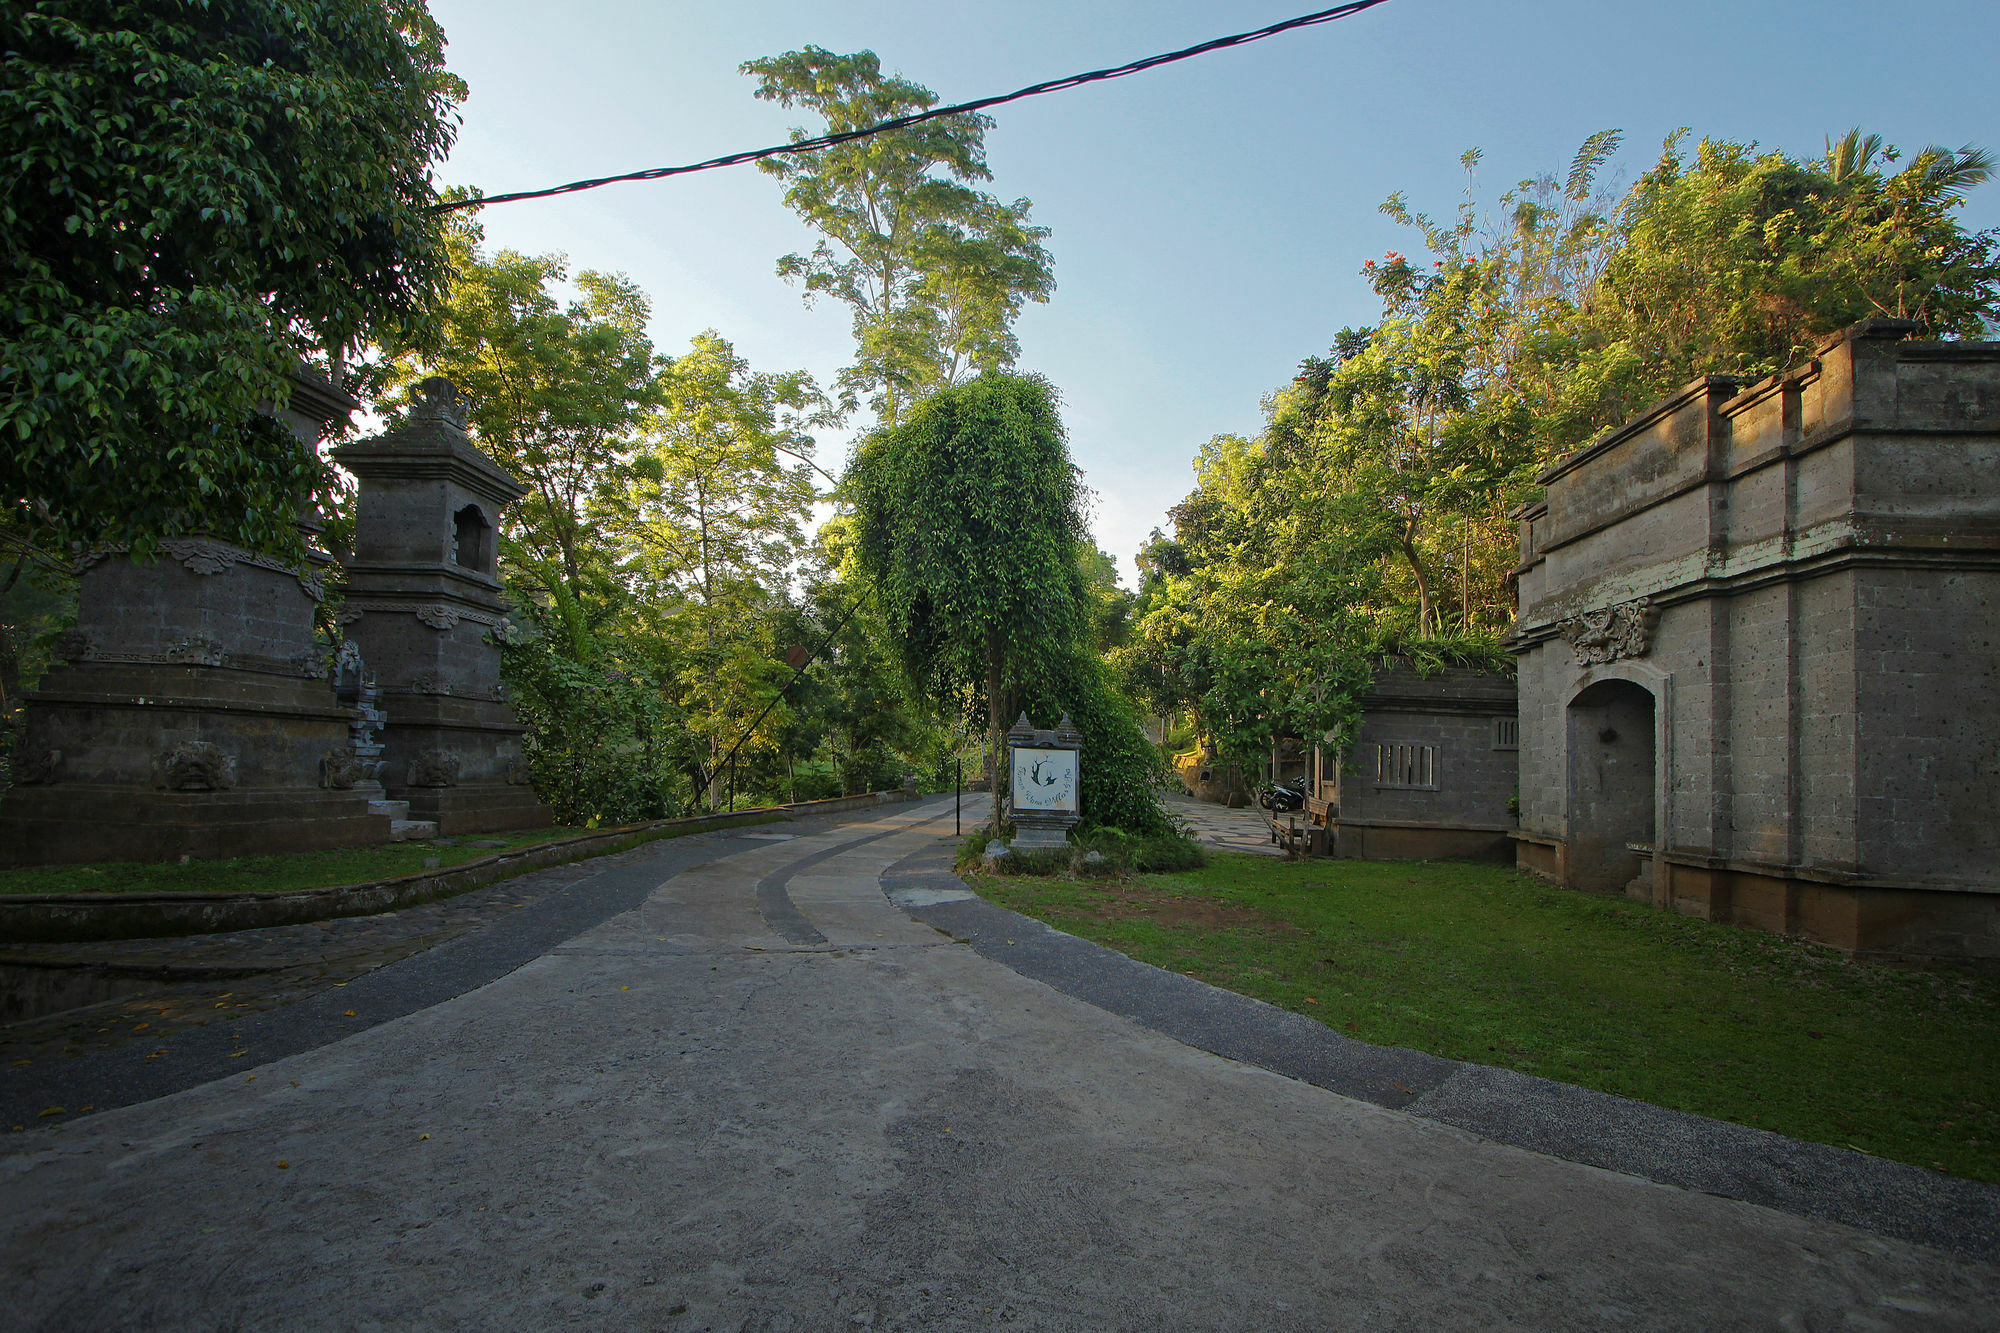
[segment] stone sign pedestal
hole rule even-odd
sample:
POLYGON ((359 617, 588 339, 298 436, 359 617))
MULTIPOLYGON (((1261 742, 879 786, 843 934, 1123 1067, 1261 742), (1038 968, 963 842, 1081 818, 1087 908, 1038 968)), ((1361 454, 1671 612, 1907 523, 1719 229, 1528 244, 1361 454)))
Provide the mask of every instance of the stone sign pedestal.
POLYGON ((548 826, 552 815, 530 787, 520 739, 524 730, 508 707, 500 673, 500 639, 509 628, 495 562, 495 524, 502 509, 525 490, 475 447, 467 435, 462 399, 447 381, 432 378, 418 387, 409 421, 401 428, 335 449, 335 459, 358 478, 357 527, 342 623, 379 683, 384 714, 382 782, 395 799, 409 802, 411 819, 436 821, 444 835, 548 826))
POLYGON ((1010 819, 1017 831, 1010 848, 1015 851, 1057 850, 1067 846, 1067 832, 1080 820, 1080 748, 1083 738, 1066 714, 1054 730, 1035 729, 1024 712, 1006 734, 1011 764, 1010 819))
MULTIPOLYGON (((59 644, 60 661, 26 697, 24 728, 14 756, 15 787, 0 807, 0 864, 209 857, 384 842, 390 823, 342 780, 353 715, 333 695, 326 649, 313 635, 328 557, 314 550, 297 567, 205 536, 166 540, 158 558, 142 564, 117 551, 98 551, 83 562, 77 626, 59 644)), ((302 372, 288 407, 278 412, 308 449, 357 402, 302 372)))

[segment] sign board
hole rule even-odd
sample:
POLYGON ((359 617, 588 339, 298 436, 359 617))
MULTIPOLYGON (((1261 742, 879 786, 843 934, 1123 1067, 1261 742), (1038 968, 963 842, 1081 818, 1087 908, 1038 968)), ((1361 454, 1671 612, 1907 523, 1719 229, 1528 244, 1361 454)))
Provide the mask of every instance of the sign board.
POLYGON ((1066 715, 1055 729, 1035 729, 1024 713, 1006 735, 1010 748, 1011 819, 1017 830, 1013 845, 1017 850, 1064 848, 1068 831, 1079 822, 1081 813, 1080 772, 1080 749, 1083 737, 1066 715))
POLYGON ((1018 812, 1078 815, 1078 752, 1073 749, 1046 749, 1015 747, 1012 751, 1011 783, 1014 809, 1018 812))

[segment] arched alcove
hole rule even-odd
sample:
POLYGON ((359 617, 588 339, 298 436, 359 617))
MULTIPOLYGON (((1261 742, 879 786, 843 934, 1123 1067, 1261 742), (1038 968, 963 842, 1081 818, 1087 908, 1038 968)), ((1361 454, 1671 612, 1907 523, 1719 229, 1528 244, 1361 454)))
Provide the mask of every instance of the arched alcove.
POLYGON ((481 573, 491 574, 493 570, 493 552, 492 529, 478 506, 468 504, 454 515, 452 558, 454 563, 481 573))
POLYGON ((1622 891, 1640 871, 1641 855, 1629 849, 1632 844, 1652 846, 1656 835, 1655 695, 1643 686, 1625 679, 1604 679, 1583 688, 1568 704, 1568 880, 1572 887, 1608 891, 1622 891))

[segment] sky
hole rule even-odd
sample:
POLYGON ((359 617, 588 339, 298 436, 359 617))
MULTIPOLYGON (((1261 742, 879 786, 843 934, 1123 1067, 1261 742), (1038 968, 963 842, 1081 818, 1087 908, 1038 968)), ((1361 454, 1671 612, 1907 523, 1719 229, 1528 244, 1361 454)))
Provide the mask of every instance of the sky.
MULTIPOLYGON (((1000 107, 986 141, 994 195, 1030 199, 1055 261, 1056 294, 1020 317, 1021 369, 1045 374, 1061 392, 1072 453, 1095 494, 1093 528, 1131 583, 1135 550, 1193 485, 1192 458, 1217 433, 1256 433, 1263 399, 1346 326, 1374 323, 1378 303, 1358 274, 1364 259, 1422 246, 1378 209, 1393 191, 1424 212, 1449 213, 1468 188, 1460 154, 1480 148, 1475 195, 1487 204, 1521 178, 1565 171, 1581 140, 1601 128, 1623 129, 1625 146, 1600 180, 1629 184, 1677 128, 1811 155, 1854 124, 1913 151, 1930 142, 2000 148, 2000 0, 1767 0, 1391 0, 1361 15, 1117 80, 1000 107)), ((886 68, 957 102, 1183 47, 1324 7, 1313 0, 991 0, 972 6, 923 0, 609 0, 431 0, 448 39, 447 64, 471 86, 457 143, 437 179, 497 193, 698 160, 785 141, 787 127, 810 119, 755 99, 741 62, 811 44, 842 52, 873 49, 886 68)), ((720 331, 758 371, 808 370, 826 384, 851 355, 849 311, 834 303, 811 308, 774 271, 780 255, 810 249, 816 237, 784 207, 777 180, 745 166, 484 209, 488 247, 567 254, 573 268, 623 272, 651 297, 653 340, 669 356, 705 329, 720 331)), ((2000 226, 2000 182, 1970 194, 1964 216, 1973 228, 2000 226)), ((820 435, 820 462, 838 472, 855 430, 820 435)))

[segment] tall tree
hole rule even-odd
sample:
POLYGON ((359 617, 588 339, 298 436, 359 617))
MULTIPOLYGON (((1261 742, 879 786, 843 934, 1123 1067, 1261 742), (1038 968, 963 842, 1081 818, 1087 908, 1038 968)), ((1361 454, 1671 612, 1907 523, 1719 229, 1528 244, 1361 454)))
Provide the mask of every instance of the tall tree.
POLYGON ((196 5, 110 0, 88 5, 25 0, 0 7, 7 76, 0 84, 0 286, 0 487, 10 539, 62 551, 71 541, 150 543, 160 537, 201 530, 273 552, 294 548, 297 498, 318 476, 316 461, 257 407, 289 397, 288 374, 301 359, 333 360, 357 341, 405 333, 418 323, 445 280, 445 242, 429 172, 448 151, 464 86, 442 67, 443 34, 417 0, 234 0, 196 5))
MULTIPOLYGON (((989 117, 969 113, 933 120, 804 154, 763 160, 759 166, 786 184, 785 202, 824 238, 809 255, 791 254, 778 261, 781 276, 802 282, 807 302, 830 295, 852 310, 856 357, 837 382, 849 405, 866 396, 883 423, 894 425, 911 398, 970 374, 1010 368, 1018 352, 1010 328, 1025 301, 1046 301, 1054 286, 1045 229, 1031 225, 1027 199, 1005 205, 974 187, 991 178, 983 147, 989 117)), ((935 106, 938 96, 914 82, 883 74, 872 50, 841 55, 812 47, 747 62, 740 68, 758 79, 756 97, 819 114, 828 133, 858 129, 935 106)), ((813 136, 794 127, 794 143, 813 136)))
MULTIPOLYGON (((1165 826, 1151 790, 1160 758, 1145 740, 1130 705, 1117 695, 1090 645, 1090 601, 1079 553, 1090 548, 1078 472, 1069 456, 1052 386, 1040 377, 990 373, 934 393, 914 406, 901 424, 879 428, 861 441, 846 479, 854 510, 852 560, 879 598, 881 612, 907 678, 933 701, 947 706, 971 692, 984 693, 989 746, 998 757, 1009 707, 1067 710, 1086 736, 1083 793, 1085 817, 1151 832, 1165 826)), ((996 780, 993 799, 994 828, 1003 824, 1002 785, 996 780)))
MULTIPOLYGON (((816 495, 809 462, 814 441, 804 432, 821 398, 809 375, 754 373, 726 340, 712 330, 695 337, 689 352, 669 362, 660 380, 659 405, 649 417, 644 451, 633 461, 628 527, 636 549, 634 565, 684 622, 681 683, 692 724, 709 751, 708 780, 712 804, 716 798, 716 761, 781 678, 769 624, 803 544, 802 529, 816 495)), ((773 716, 761 741, 772 743, 784 720, 773 716)))

